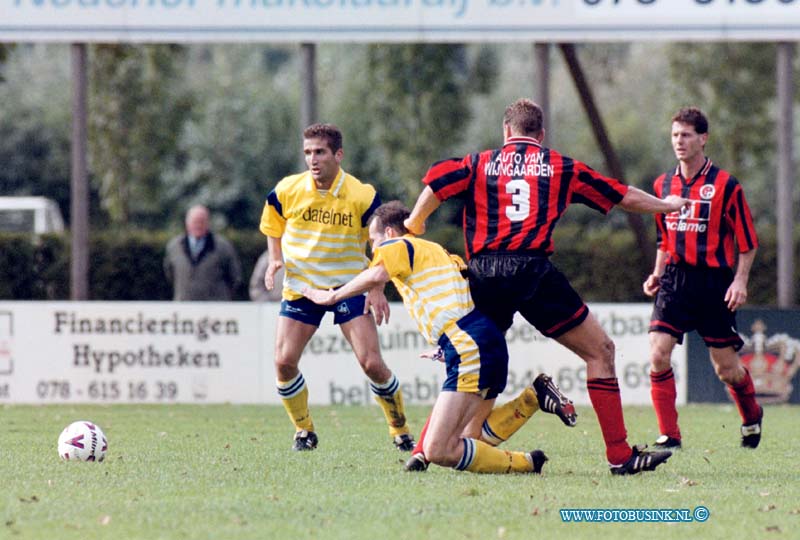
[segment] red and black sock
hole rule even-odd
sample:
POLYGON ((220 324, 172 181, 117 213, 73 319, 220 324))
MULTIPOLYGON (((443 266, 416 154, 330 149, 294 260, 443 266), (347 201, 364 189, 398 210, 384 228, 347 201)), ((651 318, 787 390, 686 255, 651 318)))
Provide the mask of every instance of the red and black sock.
POLYGON ((627 436, 622 409, 619 386, 616 376, 609 378, 594 378, 587 381, 589 396, 599 422, 606 447, 606 453, 608 462, 613 465, 619 465, 625 463, 631 456, 632 450, 627 441, 627 436))
POLYGON ((760 406, 756 400, 754 386, 752 378, 748 370, 744 367, 745 376, 739 383, 728 385, 728 390, 738 409, 744 425, 756 423, 759 419, 761 412, 760 406))
POLYGON ((678 414, 676 406, 677 390, 674 375, 672 368, 659 372, 650 372, 651 386, 651 397, 658 423, 660 434, 669 436, 669 437, 680 440, 681 436, 680 430, 678 424, 678 414))

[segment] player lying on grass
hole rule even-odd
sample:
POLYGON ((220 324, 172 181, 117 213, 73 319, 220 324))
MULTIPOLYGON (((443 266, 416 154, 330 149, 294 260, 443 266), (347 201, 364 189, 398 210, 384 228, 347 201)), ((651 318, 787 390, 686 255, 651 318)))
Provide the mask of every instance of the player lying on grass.
MULTIPOLYGON (((492 446, 497 446, 507 440, 515 433, 539 410, 557 415, 566 426, 572 427, 576 426, 577 416, 573 403, 560 390, 549 375, 542 373, 514 399, 502 405, 492 408, 487 417, 477 417, 469 421, 462 437, 478 439, 492 446)), ((423 450, 431 415, 429 415, 415 447, 405 465, 406 471, 423 471, 427 469, 429 462, 423 450)), ((421 358, 444 361, 444 354, 441 348, 421 354, 421 358)))
MULTIPOLYGON (((370 219, 369 237, 373 247, 373 259, 370 267, 348 283, 335 290, 305 289, 302 294, 317 304, 328 305, 383 285, 391 279, 397 288, 423 336, 432 344, 438 344, 443 352, 447 376, 429 419, 422 449, 427 460, 441 466, 481 473, 540 472, 547 458, 541 450, 526 452, 510 452, 501 450, 473 436, 463 436, 471 430, 470 423, 488 417, 496 398, 506 386, 508 366, 508 352, 504 336, 493 323, 474 308, 467 281, 461 274, 464 264, 459 258, 451 255, 438 244, 408 235, 403 223, 410 211, 396 200, 379 207, 370 219)), ((538 401, 528 406, 532 414, 538 406, 538 401)))

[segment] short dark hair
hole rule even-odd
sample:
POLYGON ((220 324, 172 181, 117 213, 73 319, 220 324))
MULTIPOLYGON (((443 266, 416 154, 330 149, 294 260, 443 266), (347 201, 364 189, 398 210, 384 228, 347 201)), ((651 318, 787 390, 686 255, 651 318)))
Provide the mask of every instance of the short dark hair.
POLYGON ((402 234, 406 234, 410 231, 405 227, 404 222, 410 215, 410 211, 400 200, 394 200, 383 204, 378 207, 370 218, 370 223, 375 220, 379 220, 379 226, 384 227, 389 227, 397 231, 402 234))
POLYGON ((521 98, 511 104, 506 108, 504 113, 503 122, 510 127, 514 135, 527 136, 537 136, 541 134, 543 127, 543 112, 541 107, 537 104, 529 99, 521 98))
POLYGON ((697 134, 704 134, 708 132, 708 122, 707 118, 699 108, 695 107, 683 107, 672 118, 672 122, 676 122, 693 126, 697 134))
POLYGON ((342 148, 343 140, 343 136, 341 130, 333 124, 316 123, 307 127, 303 132, 303 139, 319 138, 325 140, 331 151, 335 153, 342 148))

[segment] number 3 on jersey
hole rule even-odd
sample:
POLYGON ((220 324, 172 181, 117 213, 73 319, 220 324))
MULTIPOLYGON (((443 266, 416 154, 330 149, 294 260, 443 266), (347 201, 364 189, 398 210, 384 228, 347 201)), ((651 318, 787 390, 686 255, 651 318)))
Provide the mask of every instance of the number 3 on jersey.
POLYGON ((505 211, 507 218, 513 222, 523 221, 530 215, 530 186, 525 180, 517 179, 509 181, 506 185, 506 193, 511 194, 511 205, 506 206, 505 211))

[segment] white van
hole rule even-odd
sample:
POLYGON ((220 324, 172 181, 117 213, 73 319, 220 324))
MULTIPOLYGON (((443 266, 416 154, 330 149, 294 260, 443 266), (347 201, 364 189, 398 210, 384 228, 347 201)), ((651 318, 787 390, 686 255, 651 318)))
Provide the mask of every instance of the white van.
POLYGON ((44 197, 0 197, 0 231, 9 232, 29 232, 37 234, 56 232, 61 232, 65 229, 61 213, 56 202, 44 197))

